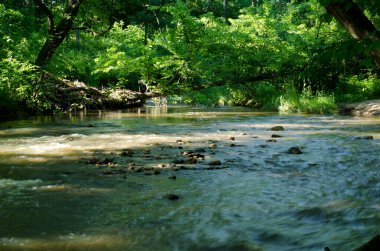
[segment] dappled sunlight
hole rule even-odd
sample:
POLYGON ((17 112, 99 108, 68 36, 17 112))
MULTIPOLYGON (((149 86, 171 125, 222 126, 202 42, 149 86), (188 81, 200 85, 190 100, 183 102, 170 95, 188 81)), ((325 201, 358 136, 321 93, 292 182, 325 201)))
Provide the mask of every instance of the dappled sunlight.
POLYGON ((33 191, 50 192, 64 192, 69 193, 75 195, 88 195, 100 193, 109 193, 113 191, 112 189, 108 188, 104 188, 90 187, 88 188, 84 187, 80 187, 68 184, 59 184, 57 185, 52 185, 34 186, 31 188, 33 191))

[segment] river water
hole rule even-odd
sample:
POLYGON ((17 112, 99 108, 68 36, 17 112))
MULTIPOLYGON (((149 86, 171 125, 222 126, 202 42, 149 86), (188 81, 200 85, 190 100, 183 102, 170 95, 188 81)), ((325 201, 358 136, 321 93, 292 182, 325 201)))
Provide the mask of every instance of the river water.
POLYGON ((380 119, 332 116, 282 115, 271 113, 260 113, 240 108, 217 109, 173 108, 145 108, 127 112, 90 112, 71 115, 49 116, 0 123, 0 250, 243 250, 322 250, 327 245, 333 250, 352 250, 380 232, 380 119), (289 147, 298 147, 303 154, 288 154, 289 147), (270 131, 273 126, 284 126, 284 131, 270 131), (273 133, 284 137, 272 138, 273 133), (375 139, 364 139, 371 135, 375 139))

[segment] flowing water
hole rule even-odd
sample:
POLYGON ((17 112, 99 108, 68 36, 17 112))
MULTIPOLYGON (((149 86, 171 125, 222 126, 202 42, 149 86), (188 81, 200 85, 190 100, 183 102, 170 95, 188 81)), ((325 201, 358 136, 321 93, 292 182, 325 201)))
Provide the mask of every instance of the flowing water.
POLYGON ((128 112, 107 112, 81 113, 74 115, 48 116, 32 119, 0 123, 0 250, 244 250, 322 250, 327 245, 333 250, 351 250, 380 232, 380 119, 330 116, 281 115, 271 113, 259 113, 244 109, 221 109, 207 110, 187 108, 147 108, 128 112), (291 147, 299 147, 303 154, 290 154, 286 151, 291 147), (284 126, 284 131, 269 131, 273 126, 284 126), (274 133, 284 137, 275 138, 276 142, 268 142, 274 133), (178 200, 168 199, 169 193, 179 196, 178 200), (371 135, 374 139, 356 138, 371 135))

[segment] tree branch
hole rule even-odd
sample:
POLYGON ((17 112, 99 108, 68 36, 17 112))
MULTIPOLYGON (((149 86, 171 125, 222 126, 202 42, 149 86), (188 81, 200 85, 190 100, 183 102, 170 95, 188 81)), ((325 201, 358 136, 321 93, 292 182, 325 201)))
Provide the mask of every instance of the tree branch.
POLYGON ((34 0, 35 5, 41 9, 47 17, 48 19, 49 28, 48 29, 49 34, 51 34, 53 31, 55 27, 54 26, 54 17, 52 13, 48 7, 41 1, 43 0, 34 0))

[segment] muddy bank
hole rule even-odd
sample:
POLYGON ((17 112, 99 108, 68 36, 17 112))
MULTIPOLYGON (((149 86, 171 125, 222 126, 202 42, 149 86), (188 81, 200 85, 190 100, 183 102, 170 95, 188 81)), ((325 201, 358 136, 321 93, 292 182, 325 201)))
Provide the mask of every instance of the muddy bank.
POLYGON ((380 116, 380 99, 376 100, 371 100, 357 103, 343 104, 340 109, 340 113, 344 115, 363 116, 380 116))

